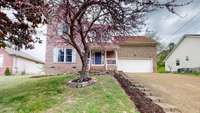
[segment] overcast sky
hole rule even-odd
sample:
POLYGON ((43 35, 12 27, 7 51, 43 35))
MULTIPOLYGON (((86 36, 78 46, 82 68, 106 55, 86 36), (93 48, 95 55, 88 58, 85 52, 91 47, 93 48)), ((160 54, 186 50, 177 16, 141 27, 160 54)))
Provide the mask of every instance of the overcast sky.
MULTIPOLYGON (((200 0, 194 0, 194 2, 189 5, 177 8, 176 12, 179 14, 177 15, 170 13, 165 9, 164 9, 150 13, 148 14, 148 18, 146 21, 147 25, 146 28, 147 28, 151 31, 152 31, 156 32, 158 37, 160 38, 163 43, 167 44, 170 42, 176 42, 185 34, 200 34, 200 0)), ((35 49, 31 50, 26 50, 26 52, 34 56, 39 58, 44 61, 45 60, 46 40, 46 29, 44 33, 40 32, 39 31, 38 35, 43 41, 43 43, 41 44, 36 44, 35 49)), ((45 29, 47 27, 46 26, 42 28, 40 28, 40 31, 45 29)), ((144 35, 146 33, 140 33, 140 35, 144 35)), ((186 1, 184 0, 179 0, 182 1, 186 1)))
MULTIPOLYGON (((153 31, 157 32, 157 36, 160 37, 161 40, 167 43, 172 42, 176 42, 185 34, 187 34, 200 33, 200 0, 195 0, 189 5, 177 8, 176 9, 176 13, 177 11, 178 15, 173 14, 168 12, 168 11, 163 9, 152 13, 148 14, 147 27, 152 31, 153 31)), ((187 0, 183 0, 181 1, 185 1, 187 0)))

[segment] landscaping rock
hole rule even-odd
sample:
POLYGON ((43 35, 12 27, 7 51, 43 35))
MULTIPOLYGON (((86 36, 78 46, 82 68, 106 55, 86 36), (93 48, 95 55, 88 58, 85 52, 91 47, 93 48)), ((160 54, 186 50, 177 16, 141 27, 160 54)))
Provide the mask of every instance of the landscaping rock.
POLYGON ((70 87, 75 88, 79 88, 89 86, 95 83, 96 83, 96 79, 94 78, 92 78, 88 81, 80 82, 76 82, 73 80, 72 80, 67 83, 70 87))

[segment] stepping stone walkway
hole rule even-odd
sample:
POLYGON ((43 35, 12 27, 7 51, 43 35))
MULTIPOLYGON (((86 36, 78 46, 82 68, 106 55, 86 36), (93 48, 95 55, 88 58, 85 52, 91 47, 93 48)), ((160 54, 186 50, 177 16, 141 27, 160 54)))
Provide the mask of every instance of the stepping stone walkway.
POLYGON ((139 83, 132 78, 126 76, 128 80, 130 80, 134 87, 140 91, 144 93, 146 98, 149 99, 154 103, 161 107, 165 112, 166 113, 181 113, 175 106, 165 103, 162 101, 160 100, 164 100, 159 97, 155 96, 154 95, 150 90, 150 89, 147 88, 143 85, 139 83))
MULTIPOLYGON (((164 99, 163 99, 159 97, 152 93, 150 89, 146 87, 142 84, 135 80, 134 77, 129 77, 125 74, 121 72, 119 74, 118 72, 116 76, 115 74, 115 77, 120 83, 127 93, 135 99, 132 100, 136 100, 134 102, 137 100, 138 101, 140 101, 140 100, 136 98, 141 98, 142 95, 143 100, 141 100, 141 102, 137 102, 141 104, 143 103, 145 108, 143 108, 141 107, 143 106, 138 104, 139 108, 138 107, 139 111, 141 110, 139 109, 144 110, 144 111, 141 111, 141 113, 181 113, 181 111, 177 109, 177 107, 164 102, 164 99), (145 110, 144 109, 149 109, 147 108, 147 106, 150 101, 151 103, 151 105, 152 108, 148 108, 151 109, 153 109, 154 106, 152 106, 153 105, 155 105, 155 109, 161 108, 162 110, 151 111, 145 112, 145 110), (125 82, 126 80, 127 82, 127 83, 125 82), (130 88, 127 88, 128 87, 130 88), (137 96, 139 97, 136 97, 137 96), (148 103, 145 103, 146 102, 148 103)), ((137 103, 136 105, 137 106, 137 103)))

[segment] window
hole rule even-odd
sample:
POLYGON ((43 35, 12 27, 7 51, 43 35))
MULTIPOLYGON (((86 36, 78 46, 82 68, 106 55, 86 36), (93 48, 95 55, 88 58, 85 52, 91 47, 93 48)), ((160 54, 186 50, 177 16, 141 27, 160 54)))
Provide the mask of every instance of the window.
POLYGON ((64 62, 64 49, 58 49, 58 60, 56 61, 60 62, 64 62))
POLYGON ((72 49, 66 49, 66 62, 72 62, 72 49))
POLYGON ((97 36, 96 31, 90 31, 88 34, 88 36, 91 42, 94 42, 96 37, 97 36))
POLYGON ((109 33, 105 31, 105 32, 102 33, 101 39, 103 42, 107 42, 112 39, 109 38, 111 37, 109 33))
POLYGON ((185 60, 188 61, 189 61, 189 57, 187 55, 185 60))
POLYGON ((3 55, 0 55, 0 68, 4 67, 3 66, 3 55))
POLYGON ((54 62, 57 63, 74 63, 75 61, 76 55, 73 49, 69 49, 59 48, 55 48, 54 51, 54 62))
POLYGON ((176 61, 176 66, 180 66, 180 60, 178 58, 176 61))
POLYGON ((64 35, 65 32, 66 34, 69 30, 68 29, 68 25, 66 25, 66 24, 62 22, 63 23, 59 23, 57 27, 57 34, 60 36, 64 35))

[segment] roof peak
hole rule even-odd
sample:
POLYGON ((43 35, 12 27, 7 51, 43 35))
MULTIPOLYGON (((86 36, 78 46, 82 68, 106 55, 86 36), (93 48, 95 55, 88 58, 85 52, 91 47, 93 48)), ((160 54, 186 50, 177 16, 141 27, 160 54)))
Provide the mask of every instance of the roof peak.
POLYGON ((200 34, 184 34, 183 38, 184 37, 193 36, 199 36, 200 38, 200 34))

